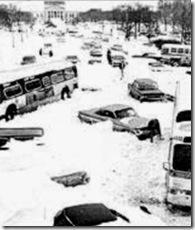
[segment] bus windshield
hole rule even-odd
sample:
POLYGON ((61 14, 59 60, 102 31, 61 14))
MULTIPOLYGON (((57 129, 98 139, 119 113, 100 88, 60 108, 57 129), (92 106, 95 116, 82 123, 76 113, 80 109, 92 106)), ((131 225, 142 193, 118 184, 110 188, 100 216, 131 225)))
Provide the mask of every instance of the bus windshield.
POLYGON ((187 111, 183 111, 178 114, 176 120, 177 122, 190 121, 191 121, 191 111, 189 110, 185 110, 187 111))
POLYGON ((176 144, 174 147, 173 165, 173 169, 176 170, 180 171, 191 172, 191 145, 183 144, 176 144))

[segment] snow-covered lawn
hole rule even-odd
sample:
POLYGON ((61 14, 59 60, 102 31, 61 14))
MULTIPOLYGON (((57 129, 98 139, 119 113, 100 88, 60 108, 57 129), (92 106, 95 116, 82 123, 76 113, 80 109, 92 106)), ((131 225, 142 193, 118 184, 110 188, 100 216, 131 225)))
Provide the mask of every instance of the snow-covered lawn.
MULTIPOLYGON (((127 95, 127 83, 131 82, 136 78, 151 78, 157 81, 161 89, 170 94, 174 94, 176 81, 191 78, 185 74, 186 68, 174 68, 168 67, 166 72, 152 72, 148 65, 150 60, 134 59, 130 56, 141 52, 146 52, 151 49, 142 45, 145 39, 133 40, 129 42, 124 42, 129 52, 128 60, 129 64, 125 71, 125 77, 121 82, 119 69, 110 67, 107 63, 105 56, 108 44, 104 46, 104 58, 102 64, 95 64, 91 66, 87 64, 89 55, 87 51, 81 51, 82 39, 67 37, 66 44, 55 44, 54 59, 61 58, 71 53, 78 55, 81 61, 78 67, 80 88, 73 93, 73 98, 41 107, 35 112, 19 116, 8 123, 1 121, 1 127, 39 126, 44 128, 45 134, 41 139, 28 142, 18 142, 13 140, 7 145, 9 149, 0 151, 0 222, 4 225, 27 225, 31 226, 44 225, 52 225, 54 216, 58 210, 70 204, 89 201, 95 202, 102 201, 116 202, 122 205, 137 206, 144 203, 151 212, 167 224, 173 226, 187 226, 191 224, 190 216, 183 216, 179 213, 171 214, 166 208, 164 203, 165 191, 165 172, 162 167, 162 163, 167 160, 172 117, 173 103, 140 103, 127 95), (165 140, 160 142, 150 143, 149 140, 141 142, 132 134, 113 132, 111 122, 106 122, 93 125, 88 125, 80 122, 77 117, 77 111, 107 105, 114 103, 119 103, 132 105, 140 116, 159 118, 165 140), (92 179, 89 184, 72 188, 65 188, 49 179, 53 176, 66 174, 82 170, 86 170, 92 179), (81 91, 82 87, 98 87, 102 90, 94 92, 81 91)), ((1 65, 5 67, 17 64, 21 60, 15 60, 24 55, 26 51, 33 52, 37 55, 43 40, 34 33, 17 46, 14 51, 11 47, 10 34, 1 32, 0 39, 1 48, 0 57, 1 65)), ((39 57, 37 61, 47 60, 39 57)))

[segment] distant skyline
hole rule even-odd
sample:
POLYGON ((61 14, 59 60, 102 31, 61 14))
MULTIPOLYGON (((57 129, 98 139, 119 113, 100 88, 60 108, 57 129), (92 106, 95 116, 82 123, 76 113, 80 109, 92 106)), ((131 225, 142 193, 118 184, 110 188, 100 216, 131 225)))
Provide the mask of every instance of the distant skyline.
MULTIPOLYGON (((152 7, 155 9, 157 6, 158 0, 147 0, 149 1, 143 0, 129 0, 113 1, 93 0, 82 1, 72 0, 68 0, 70 1, 66 1, 66 9, 69 11, 86 11, 92 8, 99 8, 103 10, 110 10, 115 7, 122 4, 129 5, 134 5, 138 3, 143 5, 147 5, 152 7)), ((35 0, 22 1, 24 0, 14 1, 4 1, 0 0, 0 4, 13 4, 15 5, 22 10, 35 11, 43 11, 44 9, 44 1, 40 0, 34 1, 35 0)))

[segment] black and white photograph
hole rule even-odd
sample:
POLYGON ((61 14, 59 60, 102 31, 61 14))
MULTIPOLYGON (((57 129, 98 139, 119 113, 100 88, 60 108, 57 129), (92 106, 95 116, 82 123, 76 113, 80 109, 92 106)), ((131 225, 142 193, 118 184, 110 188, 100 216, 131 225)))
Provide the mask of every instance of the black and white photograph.
POLYGON ((192 223, 191 126, 192 85, 191 74, 192 2, 188 0, 114 0, 0 0, 0 227, 81 227, 90 226, 115 227, 191 227, 192 223))

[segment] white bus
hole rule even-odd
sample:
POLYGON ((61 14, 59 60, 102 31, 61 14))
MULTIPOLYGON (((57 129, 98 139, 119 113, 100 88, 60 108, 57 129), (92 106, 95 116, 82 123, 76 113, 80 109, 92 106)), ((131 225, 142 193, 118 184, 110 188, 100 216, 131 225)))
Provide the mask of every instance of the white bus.
POLYGON ((64 61, 54 61, 41 64, 33 64, 30 66, 24 66, 17 69, 5 71, 0 71, 0 118, 5 118, 7 121, 13 119, 16 114, 20 114, 31 111, 35 110, 41 105, 49 103, 61 99, 70 98, 72 93, 74 89, 78 88, 78 83, 77 68, 73 65, 64 61))
POLYGON ((178 85, 176 95, 176 99, 174 111, 173 115, 172 136, 170 140, 170 145, 169 152, 168 161, 163 164, 164 169, 167 171, 166 176, 166 186, 167 190, 166 197, 166 202, 173 205, 180 206, 186 206, 191 207, 191 85, 186 91, 186 86, 183 90, 183 92, 185 88, 185 93, 184 95, 180 89, 183 86, 178 85))
POLYGON ((162 58, 165 62, 169 63, 174 66, 178 66, 183 63, 186 59, 186 62, 189 62, 190 65, 191 61, 191 47, 190 45, 178 44, 166 44, 162 46, 161 54, 162 58), (184 59, 185 57, 185 60, 184 59))

